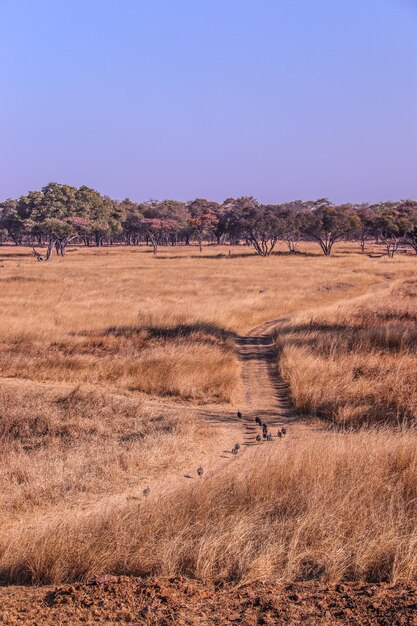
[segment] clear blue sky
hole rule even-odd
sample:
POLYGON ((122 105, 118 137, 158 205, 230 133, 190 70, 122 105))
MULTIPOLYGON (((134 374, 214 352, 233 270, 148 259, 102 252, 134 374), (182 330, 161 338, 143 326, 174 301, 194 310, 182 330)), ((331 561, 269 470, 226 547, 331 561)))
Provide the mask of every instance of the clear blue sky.
POLYGON ((114 197, 191 199, 199 195, 219 200, 232 196, 253 195, 266 202, 327 196, 338 202, 417 197, 417 0, 0 0, 0 96, 0 199, 21 194, 52 181, 88 185, 114 197))

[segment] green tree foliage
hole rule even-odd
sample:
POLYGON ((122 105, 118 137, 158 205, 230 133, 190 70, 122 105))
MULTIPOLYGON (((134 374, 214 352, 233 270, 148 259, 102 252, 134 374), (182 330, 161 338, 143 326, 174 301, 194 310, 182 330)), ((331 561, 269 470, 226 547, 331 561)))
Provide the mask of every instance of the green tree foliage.
POLYGON ((188 204, 188 208, 190 215, 188 222, 190 231, 195 237, 198 242, 200 251, 201 253, 202 249, 203 241, 211 238, 216 235, 216 231, 219 221, 219 207, 218 203, 208 201, 208 200, 199 198, 188 204))
POLYGON ((367 241, 373 238, 385 245, 387 255, 392 258, 400 245, 409 245, 417 252, 417 201, 405 200, 372 205, 364 204, 353 206, 348 204, 337 206, 325 198, 313 201, 296 201, 273 205, 262 205, 253 197, 228 198, 221 204, 201 197, 187 203, 171 199, 138 203, 127 198, 117 201, 87 186, 75 187, 51 182, 40 190, 32 191, 17 199, 8 199, 0 204, 0 243, 11 242, 17 245, 46 246, 46 255, 33 248, 38 260, 50 259, 52 252, 63 256, 69 243, 74 242, 98 246, 124 243, 128 245, 152 245, 155 255, 160 245, 171 245, 197 243, 202 251, 203 242, 210 242, 238 244, 242 242, 253 247, 257 254, 264 257, 271 255, 278 241, 284 242, 290 254, 296 254, 299 240, 317 241, 324 255, 329 256, 335 243, 343 239, 358 238, 363 252, 367 241))
POLYGON ((413 248, 417 255, 417 202, 412 200, 404 200, 399 203, 398 210, 402 213, 407 214, 408 222, 406 226, 405 239, 408 244, 413 248))
POLYGON ((381 205, 374 207, 375 211, 374 224, 375 232, 385 245, 388 257, 393 257, 398 249, 401 241, 411 229, 411 223, 409 214, 399 208, 398 204, 393 202, 388 202, 381 205))
POLYGON ((325 256, 330 256, 335 243, 352 232, 359 232, 361 224, 359 218, 350 205, 335 206, 328 199, 321 199, 311 204, 311 212, 306 217, 305 223, 303 227, 306 234, 318 242, 325 256))

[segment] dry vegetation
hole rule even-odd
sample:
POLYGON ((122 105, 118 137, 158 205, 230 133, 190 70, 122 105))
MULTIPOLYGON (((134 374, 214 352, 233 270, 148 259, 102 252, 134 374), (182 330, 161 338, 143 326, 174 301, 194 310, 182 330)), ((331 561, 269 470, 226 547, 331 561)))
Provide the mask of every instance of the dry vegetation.
POLYGON ((340 579, 378 581, 415 578, 417 571, 417 527, 417 451, 414 434, 382 431, 338 436, 320 434, 282 447, 280 455, 257 448, 223 473, 180 488, 162 497, 115 506, 105 503, 88 512, 78 511, 69 516, 63 513, 33 521, 32 525, 18 524, 0 536, 2 579, 47 582, 88 578, 106 572, 142 575, 153 574, 183 574, 211 580, 250 580, 262 578, 301 580, 320 578, 334 582, 340 579))
POLYGON ((294 405, 301 414, 322 418, 340 426, 355 427, 365 424, 389 423, 394 424, 415 423, 417 416, 417 280, 407 280, 346 304, 300 315, 283 325, 277 337, 277 343, 280 353, 280 367, 282 375, 290 387, 294 405))
POLYGON ((22 249, 0 248, 0 430, 1 466, 0 580, 11 582, 42 582, 81 579, 100 573, 177 573, 219 580, 338 578, 380 580, 415 577, 417 454, 415 431, 383 428, 342 434, 312 430, 310 435, 286 440, 280 448, 255 447, 197 481, 184 480, 184 472, 219 455, 230 424, 205 421, 203 414, 229 415, 242 395, 234 337, 265 321, 292 314, 279 338, 282 372, 290 384, 294 402, 301 412, 348 424, 409 420, 416 415, 415 354, 415 257, 373 260, 342 247, 337 257, 308 256, 259 258, 236 249, 230 259, 226 250, 166 249, 156 259, 144 249, 72 250, 61 263, 37 264, 22 249), (142 498, 143 484, 153 483, 150 498, 142 498), (381 284, 381 290, 362 295, 374 284, 381 284), (399 281, 385 293, 389 278, 399 281))
POLYGON ((201 454, 209 435, 208 429, 196 422, 195 415, 185 410, 165 408, 159 411, 144 400, 133 397, 112 394, 90 388, 52 389, 36 386, 22 387, 3 384, 0 394, 0 452, 2 460, 2 471, 0 475, 0 506, 3 513, 3 523, 22 515, 33 521, 35 515, 56 509, 90 505, 106 494, 123 492, 124 496, 131 493, 133 488, 167 468, 178 469, 179 461, 190 453, 201 454))

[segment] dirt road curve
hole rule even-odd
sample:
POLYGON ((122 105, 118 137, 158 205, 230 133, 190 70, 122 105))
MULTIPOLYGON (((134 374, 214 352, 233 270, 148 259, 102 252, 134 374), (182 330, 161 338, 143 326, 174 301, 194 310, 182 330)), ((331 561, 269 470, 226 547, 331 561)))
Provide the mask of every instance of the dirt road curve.
POLYGON ((273 332, 279 323, 279 321, 266 323, 251 331, 248 335, 241 337, 237 340, 239 357, 242 363, 242 373, 247 417, 253 419, 256 415, 277 426, 286 423, 294 418, 294 413, 289 398, 288 390, 278 376, 276 359, 273 342, 273 332))

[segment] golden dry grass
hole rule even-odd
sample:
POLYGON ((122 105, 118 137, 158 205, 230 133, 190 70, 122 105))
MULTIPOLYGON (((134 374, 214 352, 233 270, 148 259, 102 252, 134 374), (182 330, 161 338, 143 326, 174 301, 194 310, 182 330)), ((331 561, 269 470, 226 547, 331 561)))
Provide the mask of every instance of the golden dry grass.
POLYGON ((304 441, 282 446, 280 454, 256 451, 224 472, 221 477, 215 476, 180 488, 161 497, 117 506, 103 505, 88 513, 81 511, 36 519, 30 524, 17 524, 0 534, 1 574, 3 579, 37 582, 55 582, 63 580, 86 579, 94 574, 108 572, 140 575, 155 574, 179 574, 214 580, 241 580, 266 579, 300 580, 319 578, 334 582, 342 579, 377 581, 411 579, 417 575, 417 507, 417 447, 414 433, 368 432, 347 435, 314 435, 304 441))
POLYGON ((164 471, 180 471, 185 459, 190 455, 200 455, 209 442, 211 432, 205 424, 197 421, 195 414, 182 407, 156 407, 145 399, 113 394, 90 388, 47 388, 40 386, 20 386, 3 384, 0 394, 0 451, 2 462, 2 471, 0 475, 0 505, 3 525, 10 523, 19 516, 25 516, 26 522, 48 511, 91 506, 108 494, 122 494, 125 498, 134 493, 140 493, 145 481, 152 481, 164 471))
POLYGON ((283 326, 276 341, 280 352, 280 369, 283 377, 289 385, 294 405, 301 414, 319 417, 341 426, 354 427, 359 425, 384 423, 399 424, 415 422, 417 417, 417 280, 409 279, 366 296, 344 304, 297 316, 283 326))
POLYGON ((414 361, 414 284, 416 258, 373 259, 357 254, 354 245, 341 246, 331 259, 312 254, 317 248, 305 245, 308 256, 259 258, 238 247, 229 259, 227 248, 206 248, 201 256, 194 248, 162 249, 157 259, 144 248, 69 251, 64 260, 38 265, 24 249, 0 248, 0 431, 1 465, 0 580, 37 582, 81 578, 102 572, 177 573, 214 579, 291 578, 414 578, 416 450, 414 432, 381 431, 332 435, 318 432, 289 444, 279 455, 250 450, 235 462, 218 468, 197 482, 184 479, 184 473, 206 458, 212 462, 224 445, 230 425, 210 423, 201 414, 228 415, 242 396, 234 337, 265 321, 291 315, 281 342, 283 371, 299 409, 345 423, 372 422, 414 415, 415 383, 409 376, 414 361), (382 291, 363 295, 376 283, 385 287, 391 279, 398 281, 397 292, 381 306, 382 291), (319 412, 326 396, 332 401, 330 413, 319 412), (338 333, 335 327, 343 317, 349 331, 338 333), (142 498, 143 486, 152 482, 150 498, 142 498), (324 332, 318 325, 324 321, 331 328, 324 332), (305 323, 318 326, 306 332, 305 323), (346 301, 364 295, 358 302, 346 301))

